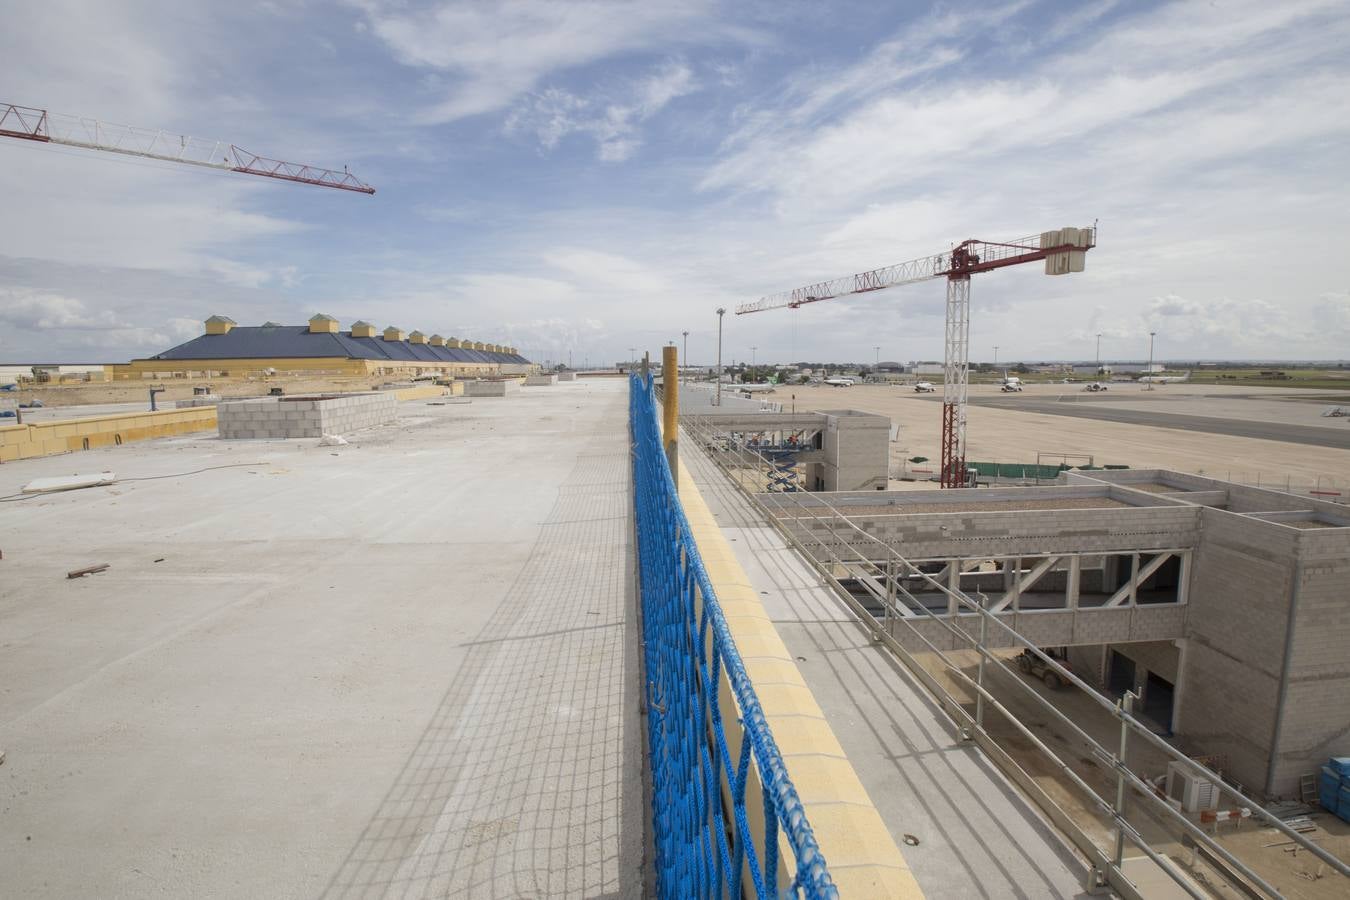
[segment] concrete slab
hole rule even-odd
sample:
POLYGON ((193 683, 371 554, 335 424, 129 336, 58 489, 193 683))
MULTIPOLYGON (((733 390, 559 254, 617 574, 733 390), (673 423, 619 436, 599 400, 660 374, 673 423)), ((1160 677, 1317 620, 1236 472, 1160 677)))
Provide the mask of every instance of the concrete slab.
POLYGON ((0 503, 0 727, 7 756, 0 773, 0 846, 5 894, 35 897, 119 896, 330 897, 641 896, 645 832, 632 559, 625 383, 578 382, 507 405, 405 406, 400 424, 360 433, 344 448, 319 447, 316 441, 234 442, 205 437, 160 440, 0 466, 0 497, 37 477, 116 469, 120 478, 155 478, 0 503), (68 582, 64 572, 92 561, 112 563, 104 574, 68 582))
POLYGON ((875 646, 844 604, 821 584, 803 560, 757 514, 690 439, 681 442, 681 459, 690 469, 787 646, 897 843, 908 833, 920 838, 917 846, 902 845, 906 858, 927 898, 964 898, 977 896, 1079 897, 1081 862, 1026 801, 978 751, 958 741, 947 719, 921 686, 883 650, 875 646))

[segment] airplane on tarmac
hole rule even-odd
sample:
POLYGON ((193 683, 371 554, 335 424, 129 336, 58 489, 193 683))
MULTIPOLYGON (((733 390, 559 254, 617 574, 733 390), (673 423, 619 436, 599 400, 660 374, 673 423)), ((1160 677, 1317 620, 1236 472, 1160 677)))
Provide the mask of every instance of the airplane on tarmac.
POLYGON ((854 383, 853 379, 845 377, 831 377, 824 380, 824 384, 835 387, 851 387, 854 383))
POLYGON ((1166 384, 1171 383, 1180 383, 1188 381, 1192 372, 1188 370, 1181 376, 1147 375, 1141 376, 1138 380, 1139 383, 1166 384))
POLYGON ((1005 368, 1001 382, 1001 391, 1006 392, 1021 392, 1023 389, 1023 385, 1019 377, 1015 376, 1009 376, 1008 372, 1005 368))
POLYGON ((773 392, 777 386, 772 383, 767 382, 763 383, 747 383, 730 385, 732 390, 749 394, 773 392))
POLYGON ((935 392, 935 387, 933 383, 924 381, 922 382, 918 382, 915 386, 915 393, 935 392))

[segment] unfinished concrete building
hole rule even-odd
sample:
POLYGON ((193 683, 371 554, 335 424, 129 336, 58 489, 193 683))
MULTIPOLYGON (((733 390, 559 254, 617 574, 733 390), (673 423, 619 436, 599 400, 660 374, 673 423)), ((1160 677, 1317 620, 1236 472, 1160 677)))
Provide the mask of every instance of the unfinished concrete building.
MULTIPOLYGON (((1075 673, 1117 695, 1131 689, 1142 696, 1143 712, 1190 754, 1217 756, 1231 779, 1269 797, 1298 798, 1302 774, 1315 773, 1328 756, 1350 753, 1350 626, 1345 585, 1350 575, 1350 510, 1337 504, 1173 471, 1068 472, 1062 486, 962 491, 861 492, 765 497, 804 550, 822 560, 846 560, 837 573, 864 593, 883 593, 885 548, 897 552, 942 583, 984 601, 1021 635, 1044 647, 1064 647, 1075 673), (835 513, 847 515, 869 538, 836 527, 835 513)), ((892 629, 894 638, 922 650, 919 634, 947 649, 955 640, 936 617, 968 615, 922 577, 897 579, 898 607, 908 626, 892 629)))

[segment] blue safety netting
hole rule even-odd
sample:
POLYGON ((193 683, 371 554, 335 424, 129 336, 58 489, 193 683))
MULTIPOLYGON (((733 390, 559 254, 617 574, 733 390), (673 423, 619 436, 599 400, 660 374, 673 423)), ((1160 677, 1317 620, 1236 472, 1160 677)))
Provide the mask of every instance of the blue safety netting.
POLYGON ((743 897, 747 872, 757 897, 835 898, 839 897, 742 662, 693 539, 663 451, 651 381, 632 374, 630 378, 630 416, 642 610, 657 891, 663 898, 743 897), (762 786, 763 826, 752 827, 746 805, 747 787, 756 776, 762 786), (796 861, 789 884, 779 885, 779 834, 784 835, 796 861), (723 678, 730 686, 735 705, 723 709, 719 687, 723 678))

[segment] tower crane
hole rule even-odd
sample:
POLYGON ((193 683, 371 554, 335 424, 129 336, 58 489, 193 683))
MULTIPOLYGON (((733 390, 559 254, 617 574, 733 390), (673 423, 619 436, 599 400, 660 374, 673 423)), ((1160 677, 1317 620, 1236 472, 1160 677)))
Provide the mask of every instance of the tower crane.
POLYGON ((735 307, 738 315, 783 308, 795 308, 818 301, 881 290, 938 278, 947 278, 944 354, 944 385, 940 484, 944 488, 969 486, 965 463, 965 440, 969 373, 970 277, 978 273, 1043 260, 1047 275, 1059 275, 1083 271, 1086 251, 1096 246, 1096 226, 1089 227, 1060 229, 1010 241, 995 242, 972 239, 964 241, 950 251, 774 294, 735 307))
POLYGON ((206 140, 157 130, 105 123, 94 119, 53 113, 43 109, 0 103, 0 137, 105 151, 149 159, 179 163, 373 195, 376 190, 344 169, 339 171, 303 164, 290 163, 257 155, 225 142, 206 140))

